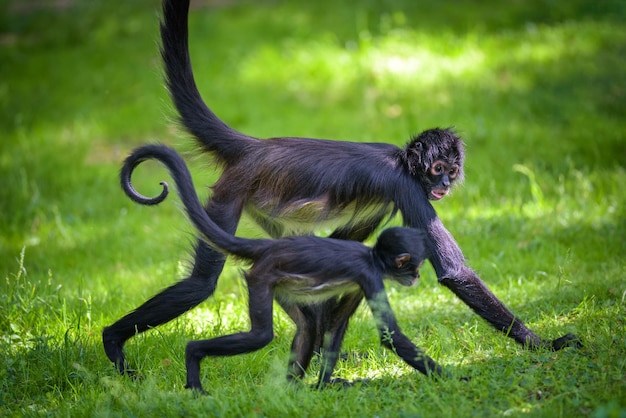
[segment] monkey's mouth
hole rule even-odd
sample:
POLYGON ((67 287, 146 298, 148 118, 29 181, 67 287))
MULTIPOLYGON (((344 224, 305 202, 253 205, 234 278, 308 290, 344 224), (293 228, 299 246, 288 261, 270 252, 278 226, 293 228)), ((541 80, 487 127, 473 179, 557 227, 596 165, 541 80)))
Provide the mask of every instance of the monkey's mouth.
POLYGON ((431 189, 430 196, 431 200, 439 200, 446 196, 448 192, 448 190, 446 189, 433 189, 432 191, 431 189))
POLYGON ((417 284, 420 280, 420 279, 419 275, 415 276, 404 276, 406 277, 396 279, 398 283, 402 285, 407 287, 411 287, 417 284))
POLYGON ((415 267, 414 271, 413 276, 408 284, 409 288, 411 286, 413 286, 418 283, 420 279, 420 275, 419 270, 421 266, 423 263, 423 261, 421 261, 418 266, 415 267))

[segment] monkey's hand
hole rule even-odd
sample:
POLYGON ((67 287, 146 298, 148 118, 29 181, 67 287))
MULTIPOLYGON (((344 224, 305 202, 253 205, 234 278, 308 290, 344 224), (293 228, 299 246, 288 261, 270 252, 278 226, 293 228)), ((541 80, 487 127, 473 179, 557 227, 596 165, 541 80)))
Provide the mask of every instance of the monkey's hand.
POLYGON ((581 339, 577 336, 573 334, 568 334, 556 339, 551 342, 552 350, 557 351, 567 347, 573 347, 579 349, 583 347, 581 339))

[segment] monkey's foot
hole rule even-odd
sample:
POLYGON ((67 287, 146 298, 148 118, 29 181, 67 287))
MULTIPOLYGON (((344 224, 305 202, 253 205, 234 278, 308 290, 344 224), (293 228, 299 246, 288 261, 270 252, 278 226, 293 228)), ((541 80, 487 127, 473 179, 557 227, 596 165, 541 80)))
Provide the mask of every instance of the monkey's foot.
POLYGON ((206 391, 205 391, 201 385, 193 385, 187 384, 185 387, 185 388, 193 391, 194 395, 205 396, 211 395, 206 391))
POLYGON ((582 341, 577 335, 571 334, 567 334, 563 336, 552 341, 551 346, 552 346, 552 350, 557 351, 567 347, 571 347, 579 349, 583 347, 582 341))

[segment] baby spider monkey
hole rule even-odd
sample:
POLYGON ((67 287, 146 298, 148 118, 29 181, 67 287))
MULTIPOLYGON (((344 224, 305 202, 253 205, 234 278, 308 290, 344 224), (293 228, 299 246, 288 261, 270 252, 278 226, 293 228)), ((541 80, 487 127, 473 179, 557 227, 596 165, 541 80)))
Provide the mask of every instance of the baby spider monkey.
MULTIPOLYGON (((383 230, 372 249, 359 242, 312 236, 296 236, 277 239, 249 239, 237 237, 225 232, 207 215, 196 194, 190 173, 184 161, 176 151, 163 145, 145 145, 134 150, 124 164, 126 178, 130 179, 134 169, 145 160, 156 159, 167 167, 176 184, 178 192, 189 218, 208 244, 221 252, 251 263, 251 268, 245 275, 249 296, 250 331, 204 340, 190 341, 186 348, 187 388, 204 392, 200 379, 200 362, 204 357, 234 355, 255 351, 269 344, 273 338, 272 302, 274 298, 298 326, 294 344, 300 344, 295 351, 298 358, 290 362, 289 379, 302 378, 314 353, 319 326, 300 313, 333 299, 342 298, 359 302, 364 296, 373 314, 382 344, 396 352, 405 362, 426 375, 443 373, 441 367, 401 332, 386 295, 383 278, 388 277, 406 286, 412 286, 419 278, 419 268, 427 255, 424 232, 416 229, 395 227, 383 230)), ((318 386, 330 383, 348 321, 355 309, 334 310, 320 332, 329 336, 323 344, 324 353, 318 386)), ((147 198, 138 193, 128 181, 126 191, 135 202, 148 205, 159 204, 168 195, 168 185, 164 181, 162 194, 154 198, 147 198)))

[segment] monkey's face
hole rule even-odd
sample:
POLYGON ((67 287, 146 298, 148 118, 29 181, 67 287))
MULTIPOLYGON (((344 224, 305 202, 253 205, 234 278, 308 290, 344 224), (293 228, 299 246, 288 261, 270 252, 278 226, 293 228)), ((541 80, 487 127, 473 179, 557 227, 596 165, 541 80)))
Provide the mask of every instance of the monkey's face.
POLYGON ((437 160, 429 167, 422 177, 422 184, 430 200, 440 200, 448 194, 453 184, 456 180, 459 174, 460 166, 454 163, 449 163, 443 160, 437 160))
POLYGON ((420 276, 419 270, 419 266, 412 265, 406 269, 398 274, 394 278, 397 282, 404 286, 410 287, 413 286, 419 282, 420 276))
POLYGON ((419 229, 399 227, 391 227, 382 231, 378 238, 376 245, 372 248, 372 254, 380 263, 376 263, 383 266, 382 273, 387 277, 405 286, 412 286, 420 279, 419 269, 429 255, 426 239, 426 234, 423 230, 419 229))
POLYGON ((430 200, 440 200, 448 194, 453 184, 463 178, 464 147, 461 140, 452 130, 439 128, 425 131, 415 138, 405 147, 403 158, 409 172, 420 183, 430 200))
MULTIPOLYGON (((420 276, 419 270, 422 264, 423 264, 423 260, 420 260, 417 264, 409 257, 405 258, 403 262, 400 263, 398 262, 399 258, 396 258, 396 270, 393 275, 394 280, 401 284, 405 286, 412 286, 416 284, 419 280, 420 276)), ((401 256, 408 256, 408 254, 404 254, 401 256)))

